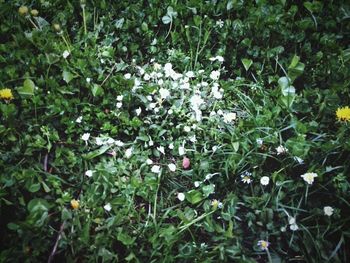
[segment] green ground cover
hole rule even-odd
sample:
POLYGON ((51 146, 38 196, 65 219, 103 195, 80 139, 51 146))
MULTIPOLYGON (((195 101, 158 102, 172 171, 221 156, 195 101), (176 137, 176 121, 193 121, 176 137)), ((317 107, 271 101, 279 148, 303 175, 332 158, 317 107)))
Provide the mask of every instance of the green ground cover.
POLYGON ((0 0, 0 262, 313 262, 349 262, 350 222, 350 5, 343 1, 289 1, 283 0, 165 1, 90 1, 0 0))

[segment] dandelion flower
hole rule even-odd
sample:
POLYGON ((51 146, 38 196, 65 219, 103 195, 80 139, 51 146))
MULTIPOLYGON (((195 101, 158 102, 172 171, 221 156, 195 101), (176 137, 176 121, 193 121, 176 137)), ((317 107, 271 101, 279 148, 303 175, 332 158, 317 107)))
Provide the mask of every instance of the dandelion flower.
POLYGON ((264 185, 265 186, 269 184, 269 182, 270 178, 266 176, 263 176, 260 180, 261 185, 264 185))
POLYGON ((268 250, 268 248, 270 244, 268 241, 263 240, 259 240, 257 244, 260 249, 263 250, 268 250))
POLYGON ((339 121, 350 121, 350 109, 347 105, 346 107, 338 108, 336 112, 336 115, 339 121))
POLYGON ((75 200, 77 199, 72 199, 70 203, 72 208, 75 210, 77 210, 78 209, 80 205, 79 206, 79 201, 75 200))
POLYGON ((300 176, 309 184, 312 185, 314 181, 314 178, 318 176, 316 173, 306 173, 300 176))
POLYGON ((331 216, 333 214, 334 210, 333 208, 329 206, 326 206, 322 209, 324 210, 324 214, 327 216, 331 216))
POLYGON ((12 93, 11 89, 7 89, 7 88, 5 89, 1 89, 0 92, 0 98, 6 100, 10 100, 14 98, 13 94, 12 93))

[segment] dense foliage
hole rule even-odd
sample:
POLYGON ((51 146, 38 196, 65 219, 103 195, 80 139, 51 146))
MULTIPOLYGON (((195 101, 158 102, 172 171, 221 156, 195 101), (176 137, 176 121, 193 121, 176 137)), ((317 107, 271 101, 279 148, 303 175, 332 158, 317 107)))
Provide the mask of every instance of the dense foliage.
POLYGON ((0 0, 0 177, 0 262, 240 262, 349 262, 350 222, 350 108, 350 5, 342 1, 288 1, 284 0, 166 1, 90 1, 0 0))

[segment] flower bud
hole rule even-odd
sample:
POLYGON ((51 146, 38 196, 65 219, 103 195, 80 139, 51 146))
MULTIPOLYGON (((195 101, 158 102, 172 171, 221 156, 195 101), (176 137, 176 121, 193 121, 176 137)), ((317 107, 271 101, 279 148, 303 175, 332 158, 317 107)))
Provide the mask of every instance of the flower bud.
POLYGON ((36 17, 37 15, 38 17, 39 11, 36 9, 32 9, 34 10, 30 10, 32 11, 30 12, 32 16, 36 17))
POLYGON ((71 207, 75 210, 77 210, 79 207, 79 201, 78 201, 74 199, 72 199, 70 203, 71 203, 71 207))
POLYGON ((23 16, 28 14, 28 10, 29 11, 27 6, 20 6, 18 10, 19 14, 23 16))
POLYGON ((190 166, 190 159, 186 157, 183 158, 183 163, 182 164, 184 169, 188 169, 190 166))
POLYGON ((56 23, 57 24, 53 24, 53 27, 56 32, 60 32, 61 30, 61 29, 60 25, 56 23))

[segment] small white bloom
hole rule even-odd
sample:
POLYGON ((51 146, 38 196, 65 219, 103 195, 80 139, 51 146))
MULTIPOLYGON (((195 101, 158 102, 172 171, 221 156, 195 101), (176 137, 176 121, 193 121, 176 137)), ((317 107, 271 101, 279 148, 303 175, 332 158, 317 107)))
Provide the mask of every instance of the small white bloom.
POLYGON ((151 77, 147 72, 144 76, 144 80, 146 81, 150 80, 151 77))
POLYGON ((86 80, 87 83, 90 83, 91 82, 91 78, 87 77, 86 80))
POLYGON ((156 103, 150 103, 149 106, 151 109, 155 108, 156 107, 156 103))
POLYGON ((107 144, 111 144, 115 143, 115 140, 112 138, 108 138, 107 143, 107 144))
POLYGON ((181 145, 178 149, 179 154, 180 156, 185 155, 185 148, 182 146, 181 145))
POLYGON ((115 145, 119 147, 123 147, 124 145, 124 143, 122 141, 118 140, 116 142, 115 140, 115 145))
POLYGON ((304 160, 299 157, 295 156, 294 159, 295 160, 300 164, 303 164, 304 162, 304 160))
POLYGON ((123 104, 121 103, 123 102, 118 102, 116 105, 117 108, 121 108, 123 104))
POLYGON ((159 146, 158 148, 157 146, 157 150, 163 154, 164 156, 165 152, 165 148, 163 146, 159 146))
POLYGON ((224 58, 221 56, 216 56, 216 60, 218 60, 220 62, 224 62, 224 58))
POLYGON ((187 76, 185 77, 192 78, 195 76, 195 75, 193 71, 188 71, 185 75, 187 76))
POLYGON ((264 176, 260 179, 260 183, 265 186, 269 184, 269 182, 270 178, 266 176, 264 176))
POLYGON ((184 129, 185 133, 186 131, 187 133, 191 131, 191 128, 189 126, 185 126, 184 129))
POLYGON ((170 171, 175 172, 176 170, 176 165, 172 163, 167 165, 169 166, 168 167, 170 171))
POLYGON ((112 208, 110 203, 107 203, 104 207, 104 208, 107 212, 111 211, 112 208))
POLYGON ((118 97, 117 95, 117 101, 122 101, 123 99, 123 95, 119 95, 118 97))
POLYGON ((174 150, 174 144, 172 143, 170 143, 168 147, 168 148, 172 150, 173 148, 174 150))
POLYGON ((322 209, 324 210, 324 214, 328 216, 332 216, 332 215, 334 211, 334 209, 330 206, 326 206, 322 209))
POLYGON ((154 112, 157 113, 158 113, 160 109, 161 108, 157 107, 155 109, 154 107, 154 112))
POLYGON ((183 193, 179 193, 178 192, 177 197, 179 200, 180 202, 181 200, 181 202, 185 200, 185 194, 183 193))
POLYGON ((190 99, 190 101, 192 109, 198 109, 200 105, 204 103, 204 101, 201 97, 200 95, 193 95, 190 99))
POLYGON ((252 182, 251 176, 250 178, 251 174, 252 173, 246 172, 242 174, 241 177, 242 179, 240 180, 244 183, 249 184, 252 182))
POLYGON ((124 76, 125 79, 130 79, 131 78, 131 74, 130 73, 126 73, 124 76))
POLYGON ((224 25, 224 23, 220 18, 217 22, 216 20, 216 25, 220 28, 222 28, 224 25))
POLYGON ((102 138, 96 137, 96 139, 95 140, 97 145, 99 146, 104 144, 102 138))
POLYGON ((156 165, 154 165, 151 169, 152 172, 155 173, 159 174, 160 172, 160 166, 156 165))
POLYGON ((256 139, 257 145, 260 146, 263 144, 263 140, 261 138, 257 138, 259 139, 256 139))
POLYGON ((268 241, 263 240, 259 240, 257 244, 261 250, 268 250, 268 248, 270 244, 268 241))
POLYGON ((173 110, 171 109, 169 109, 168 112, 169 115, 173 114, 173 110))
POLYGON ((91 133, 84 133, 81 138, 82 140, 87 141, 89 140, 90 134, 91 133))
POLYGON ((291 225, 296 224, 296 220, 295 217, 293 217, 289 216, 288 219, 288 223, 291 225))
POLYGON ((169 90, 162 88, 159 90, 160 95, 162 99, 165 99, 170 96, 170 94, 169 90))
POLYGON ((149 146, 153 146, 154 144, 153 140, 150 138, 150 141, 148 143, 149 146))
POLYGON ((197 189, 200 185, 200 182, 199 181, 195 181, 194 184, 194 185, 197 189))
POLYGON ((151 159, 147 159, 146 162, 149 166, 150 165, 154 163, 153 162, 151 159))
POLYGON ((290 227, 291 230, 294 231, 298 230, 299 228, 297 224, 291 224, 290 227))
POLYGON ((86 176, 88 177, 92 177, 93 173, 93 171, 91 170, 87 170, 85 173, 86 176))
POLYGON ((137 116, 139 116, 141 114, 142 110, 140 107, 139 108, 135 110, 137 116))
POLYGON ((126 158, 130 158, 132 156, 133 150, 132 148, 128 148, 125 152, 125 156, 126 158))
POLYGON ((223 111, 220 109, 217 111, 218 116, 219 115, 224 115, 223 111))
POLYGON ((218 147, 219 146, 213 146, 212 149, 213 153, 217 151, 218 147))
POLYGON ((277 155, 284 154, 288 152, 288 149, 281 145, 276 148, 277 155))
POLYGON ((208 174, 205 176, 205 180, 209 180, 215 175, 213 174, 208 174))
POLYGON ((81 123, 83 118, 83 116, 79 116, 76 120, 76 123, 81 123))
POLYGON ((314 181, 314 178, 318 176, 316 173, 306 173, 300 176, 309 184, 312 185, 314 181))
POLYGON ((63 58, 67 59, 66 58, 70 55, 70 52, 66 50, 63 52, 63 58))
POLYGON ((148 101, 152 101, 153 99, 151 95, 149 95, 146 97, 148 101))
POLYGON ((216 70, 212 71, 210 74, 210 78, 213 80, 218 80, 220 76, 220 71, 216 70))
POLYGON ((236 113, 234 112, 232 113, 225 113, 223 117, 224 117, 224 122, 227 123, 232 123, 235 119, 236 121, 236 113))
POLYGON ((196 135, 194 135, 190 137, 189 140, 194 143, 197 142, 196 135))

